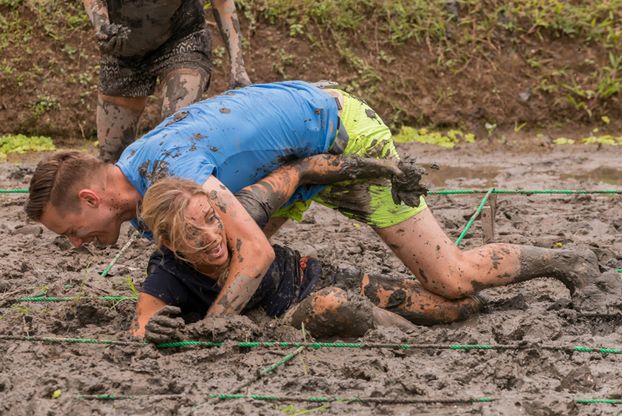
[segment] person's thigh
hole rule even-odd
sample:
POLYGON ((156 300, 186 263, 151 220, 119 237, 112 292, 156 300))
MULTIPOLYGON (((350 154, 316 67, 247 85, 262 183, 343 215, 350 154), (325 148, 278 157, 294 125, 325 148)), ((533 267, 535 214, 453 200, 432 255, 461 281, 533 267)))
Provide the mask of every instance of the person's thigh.
POLYGON ((165 118, 182 108, 199 100, 209 83, 210 76, 204 69, 197 67, 195 68, 176 68, 169 71, 164 75, 160 82, 162 98, 161 117, 165 118))
MULTIPOLYGON (((411 207, 404 204, 396 204, 392 199, 390 179, 385 178, 356 180, 339 182, 328 186, 320 193, 311 199, 316 202, 339 211, 346 216, 375 227, 388 227, 406 220, 412 217, 425 208, 425 202, 422 197, 418 207, 411 207)), ((363 101, 346 93, 340 92, 343 97, 343 108, 340 114, 340 119, 348 134, 348 141, 343 154, 350 156, 379 159, 399 160, 399 156, 395 147, 390 130, 375 112, 363 101)), ((294 219, 298 221, 302 219, 303 212, 309 207, 309 201, 305 202, 298 202, 290 207, 278 211, 275 215, 294 219)))
POLYGON ((100 158, 106 162, 116 162, 124 149, 135 140, 137 129, 137 124, 145 106, 146 101, 146 97, 116 97, 99 94, 98 101, 96 118, 97 122, 97 134, 100 146, 100 158))

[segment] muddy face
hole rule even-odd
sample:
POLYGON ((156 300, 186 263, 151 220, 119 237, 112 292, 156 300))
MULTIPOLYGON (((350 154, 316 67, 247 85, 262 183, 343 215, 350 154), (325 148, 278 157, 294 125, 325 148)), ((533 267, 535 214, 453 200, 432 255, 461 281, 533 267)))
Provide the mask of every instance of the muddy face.
POLYGON ((45 209, 41 218, 41 223, 52 231, 68 238, 72 245, 76 248, 88 243, 93 242, 103 245, 113 245, 118 239, 122 222, 117 218, 116 211, 110 207, 98 202, 93 205, 85 202, 81 202, 80 210, 72 211, 59 210, 50 205, 45 209))
POLYGON ((186 224, 182 225, 185 229, 182 241, 169 242, 175 251, 185 259, 203 272, 209 274, 219 269, 229 261, 229 252, 223 223, 206 196, 199 195, 192 198, 185 212, 186 224))

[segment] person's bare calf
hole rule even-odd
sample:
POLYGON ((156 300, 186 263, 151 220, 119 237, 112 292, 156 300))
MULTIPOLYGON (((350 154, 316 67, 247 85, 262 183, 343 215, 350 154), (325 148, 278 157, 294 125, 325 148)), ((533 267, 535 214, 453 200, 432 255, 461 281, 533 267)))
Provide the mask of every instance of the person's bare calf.
POLYGON ((418 279, 423 287, 432 292, 447 299, 461 299, 484 289, 528 280, 539 277, 554 277, 563 282, 571 292, 584 286, 586 281, 597 277, 600 273, 594 253, 588 250, 559 250, 500 243, 490 244, 470 250, 463 251, 450 240, 433 216, 429 209, 425 209, 416 216, 394 226, 375 230, 395 253, 418 279))
POLYGON ((182 108, 187 106, 199 100, 209 84, 210 77, 205 70, 197 68, 178 68, 170 71, 163 76, 160 82, 162 98, 161 118, 165 118, 182 108))
POLYGON ((467 297, 459 300, 449 300, 425 290, 418 281, 374 275, 364 275, 361 281, 360 291, 378 307, 388 312, 396 314, 418 325, 429 325, 449 323, 464 320, 479 313, 484 305, 482 299, 476 296, 467 297))
POLYGON ((116 162, 125 148, 135 140, 137 132, 137 124, 146 104, 146 97, 116 97, 100 94, 98 100, 96 117, 97 121, 97 133, 100 149, 100 159, 106 162, 112 163, 116 162))

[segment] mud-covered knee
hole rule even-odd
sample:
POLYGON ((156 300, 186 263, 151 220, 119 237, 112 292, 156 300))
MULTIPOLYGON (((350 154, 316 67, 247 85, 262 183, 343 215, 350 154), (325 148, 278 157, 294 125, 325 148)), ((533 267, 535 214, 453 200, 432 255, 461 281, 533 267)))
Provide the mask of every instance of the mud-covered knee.
POLYGON ((471 295, 484 288, 485 287, 478 288, 474 287, 477 285, 469 284, 462 284, 458 282, 450 281, 440 283, 429 288, 430 291, 445 298, 449 300, 459 300, 471 295))
POLYGON ((182 68, 171 71, 167 74, 162 81, 162 98, 161 117, 165 118, 182 108, 200 99, 201 96, 208 86, 210 78, 209 74, 205 70, 198 68, 182 68))
POLYGON ((304 323, 305 329, 315 337, 331 337, 335 336, 350 337, 360 337, 374 327, 372 314, 373 304, 361 295, 334 287, 329 287, 316 292, 299 304, 291 316, 290 324, 300 329, 304 323))

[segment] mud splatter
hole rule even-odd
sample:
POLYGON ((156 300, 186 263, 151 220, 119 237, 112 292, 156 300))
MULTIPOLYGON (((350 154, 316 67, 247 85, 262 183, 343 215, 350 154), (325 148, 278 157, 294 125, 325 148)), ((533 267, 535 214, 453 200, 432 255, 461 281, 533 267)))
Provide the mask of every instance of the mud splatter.
POLYGON ((180 111, 182 112, 175 113, 172 119, 168 122, 167 122, 165 126, 167 127, 186 118, 189 114, 189 113, 185 111, 180 111))

